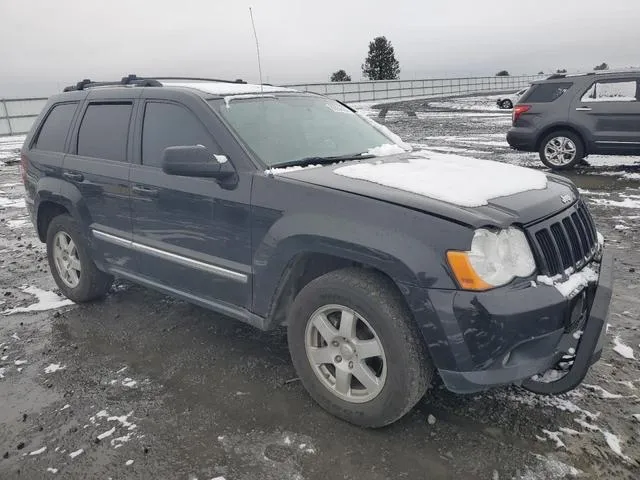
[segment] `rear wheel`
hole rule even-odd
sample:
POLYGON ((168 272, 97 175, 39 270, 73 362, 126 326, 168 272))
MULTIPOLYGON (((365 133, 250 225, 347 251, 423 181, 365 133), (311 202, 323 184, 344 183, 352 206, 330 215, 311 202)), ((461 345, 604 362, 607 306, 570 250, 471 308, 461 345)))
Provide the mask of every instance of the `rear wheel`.
POLYGON ((54 218, 49 225, 47 232, 47 254, 51 272, 57 285, 66 297, 76 302, 86 302, 104 296, 108 291, 113 281, 113 277, 99 270, 89 256, 89 252, 86 240, 82 234, 76 221, 68 213, 54 218))
POLYGON ((546 136, 541 143, 539 153, 541 161, 550 168, 559 170, 572 168, 583 160, 584 156, 584 147, 580 138, 574 133, 570 131, 557 131, 546 136))
POLYGON ((346 269, 329 273, 309 283, 297 296, 288 316, 288 343, 294 365, 303 384, 310 394, 325 410, 348 422, 367 427, 381 427, 397 420, 412 408, 424 394, 430 383, 434 370, 410 313, 392 282, 382 275, 359 269, 346 269))
POLYGON ((501 106, 504 109, 512 109, 513 107, 513 103, 511 100, 507 99, 502 101, 501 106))

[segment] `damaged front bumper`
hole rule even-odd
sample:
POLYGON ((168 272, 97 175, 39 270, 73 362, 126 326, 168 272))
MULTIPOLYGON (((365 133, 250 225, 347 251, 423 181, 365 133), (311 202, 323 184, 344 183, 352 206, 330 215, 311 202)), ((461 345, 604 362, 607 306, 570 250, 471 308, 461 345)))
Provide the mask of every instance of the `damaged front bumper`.
POLYGON ((611 252, 605 251, 600 262, 600 269, 598 282, 589 288, 593 289, 593 296, 588 307, 588 315, 585 323, 582 327, 582 334, 576 336, 575 332, 563 335, 557 347, 559 357, 553 366, 562 365, 566 352, 575 351, 575 356, 572 360, 572 364, 561 377, 554 381, 546 382, 532 379, 528 379, 522 382, 523 387, 535 393, 544 394, 560 394, 571 390, 580 384, 586 375, 591 365, 600 359, 605 339, 607 318, 612 294, 613 272, 613 257, 611 252))
POLYGON ((431 294, 431 298, 445 329, 449 331, 447 342, 452 353, 454 368, 439 367, 439 372, 448 390, 460 393, 470 393, 505 384, 519 384, 533 392, 544 394, 559 394, 575 388, 584 378, 590 366, 600 357, 604 342, 606 321, 612 293, 613 256, 605 249, 599 261, 595 261, 590 265, 599 271, 598 280, 590 283, 578 292, 572 293, 571 298, 565 298, 552 286, 515 287, 508 291, 479 294, 459 293, 452 299, 446 299, 448 306, 444 305, 437 294, 431 294), (550 378, 543 374, 558 369, 550 378))

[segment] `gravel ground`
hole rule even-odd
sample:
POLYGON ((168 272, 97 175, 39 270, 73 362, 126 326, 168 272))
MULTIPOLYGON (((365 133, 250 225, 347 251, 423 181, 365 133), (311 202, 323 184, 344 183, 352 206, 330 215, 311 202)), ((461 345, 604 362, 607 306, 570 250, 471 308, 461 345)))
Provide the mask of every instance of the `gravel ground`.
MULTIPOLYGON (((13 162, 22 139, 0 139, 0 187, 0 425, 0 479, 83 478, 272 480, 353 479, 556 479, 573 478, 640 479, 640 393, 638 313, 640 309, 640 241, 637 234, 640 223, 640 158, 593 157, 588 165, 569 176, 582 188, 600 229, 615 254, 615 283, 608 339, 601 361, 594 366, 582 386, 561 397, 541 397, 511 386, 476 395, 453 395, 437 385, 402 421, 381 430, 361 430, 326 414, 310 400, 297 380, 288 355, 285 330, 264 333, 221 316, 127 283, 117 283, 106 300, 86 305, 64 305, 49 274, 44 249, 27 220, 18 168, 13 162), (14 312, 10 310, 34 304, 45 311, 14 312)), ((384 123, 412 143, 437 151, 540 167, 535 155, 511 152, 504 139, 510 114, 495 112, 491 96, 468 100, 443 100, 432 108, 425 101, 392 106, 384 123), (405 113, 406 108, 418 112, 414 118, 405 113)))

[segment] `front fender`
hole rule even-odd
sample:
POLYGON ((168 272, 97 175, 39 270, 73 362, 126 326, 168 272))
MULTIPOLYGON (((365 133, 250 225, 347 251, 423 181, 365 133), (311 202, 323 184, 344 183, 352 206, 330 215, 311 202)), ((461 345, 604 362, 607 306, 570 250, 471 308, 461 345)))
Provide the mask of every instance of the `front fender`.
POLYGON ((256 249, 254 256, 254 312, 263 316, 267 315, 273 299, 288 267, 298 255, 310 253, 324 254, 363 264, 379 270, 389 276, 405 294, 403 285, 450 289, 457 288, 448 273, 444 258, 426 245, 425 241, 396 229, 384 229, 377 225, 331 215, 301 213, 283 217, 274 223, 256 249))

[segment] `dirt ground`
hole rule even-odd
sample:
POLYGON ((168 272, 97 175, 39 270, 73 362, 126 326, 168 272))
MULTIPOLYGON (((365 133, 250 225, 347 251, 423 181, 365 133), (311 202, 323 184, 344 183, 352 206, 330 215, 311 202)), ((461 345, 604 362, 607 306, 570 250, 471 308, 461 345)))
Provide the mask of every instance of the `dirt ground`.
MULTIPOLYGON (((221 477, 227 480, 429 479, 544 480, 571 478, 640 479, 640 335, 638 319, 640 310, 640 158, 596 157, 570 177, 580 186, 610 249, 615 252, 615 285, 606 344, 601 361, 594 366, 582 386, 560 397, 541 397, 512 386, 470 396, 455 395, 436 385, 410 414, 392 426, 378 430, 364 430, 339 421, 316 406, 302 388, 290 362, 284 329, 265 333, 216 314, 137 286, 118 282, 106 300, 86 305, 68 305, 56 295, 42 246, 27 218, 16 158, 21 138, 0 141, 0 187, 0 479, 211 479, 221 477), (20 312, 11 310, 35 304, 48 310, 20 312)), ((540 167, 535 155, 509 151, 503 136, 509 124, 509 113, 494 111, 492 96, 467 101, 450 100, 432 107, 425 101, 391 108, 384 123, 419 148, 540 167), (418 114, 409 117, 404 110, 410 107, 418 114)), ((374 116, 377 111, 366 105, 362 107, 374 116)))

